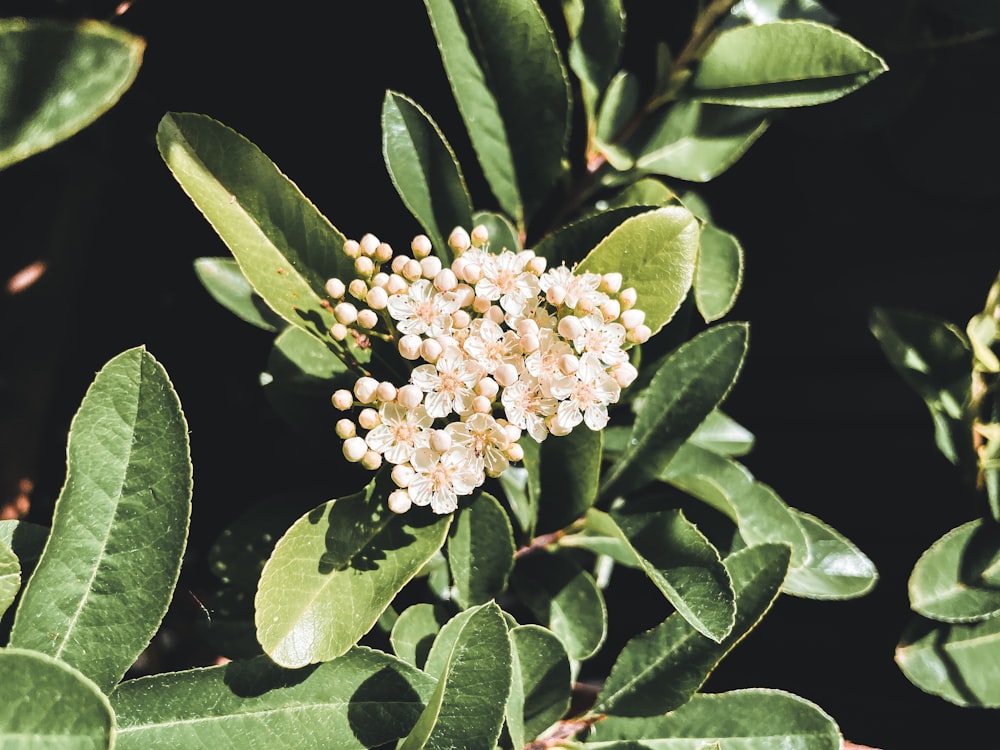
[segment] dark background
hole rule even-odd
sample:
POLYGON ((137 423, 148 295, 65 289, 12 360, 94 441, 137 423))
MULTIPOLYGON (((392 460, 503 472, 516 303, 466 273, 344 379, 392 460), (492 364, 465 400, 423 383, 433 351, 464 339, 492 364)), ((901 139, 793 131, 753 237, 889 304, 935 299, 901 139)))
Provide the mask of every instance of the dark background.
MULTIPOLYGON (((911 686, 892 661, 895 644, 908 617, 906 579, 920 552, 950 528, 984 514, 984 504, 964 495, 955 472, 933 446, 930 418, 920 401, 889 368, 867 326, 872 306, 896 306, 930 313, 963 325, 979 309, 1000 266, 995 227, 1000 124, 995 111, 1000 45, 992 34, 944 45, 971 30, 919 3, 825 2, 844 30, 887 58, 891 70, 866 88, 836 103, 786 113, 732 170, 699 189, 718 224, 739 236, 746 252, 745 285, 730 319, 751 321, 751 353, 725 409, 758 436, 746 465, 794 507, 819 516, 853 540, 876 563, 882 578, 870 596, 843 603, 781 598, 765 621, 723 662, 706 689, 760 686, 786 689, 818 703, 838 720, 847 739, 889 750, 956 746, 1000 732, 1000 713, 956 708, 911 686)), ((35 476, 31 519, 46 524, 63 478, 68 422, 97 370, 124 349, 143 344, 167 369, 182 401, 191 432, 195 487, 191 542, 179 590, 196 589, 208 543, 241 508, 291 490, 306 509, 338 493, 327 445, 305 445, 270 409, 257 382, 273 337, 236 319, 210 299, 194 277, 192 259, 228 252, 172 178, 154 147, 156 124, 168 110, 208 113, 256 143, 349 238, 371 231, 399 246, 420 230, 397 199, 381 160, 379 111, 386 87, 406 93, 429 110, 471 171, 468 143, 448 90, 421 2, 282 4, 139 0, 118 22, 148 41, 138 80, 113 110, 73 139, 0 173, 0 268, 4 278, 33 260, 45 258, 50 270, 28 293, 0 298, 0 441, 5 461, 35 476)), ((677 4, 628 3, 631 45, 683 38, 688 27, 665 12, 677 4)), ((114 2, 0 2, 0 15, 111 16, 114 2)), ((174 616, 196 615, 195 605, 186 599, 174 606, 174 616)), ((477 207, 489 207, 489 193, 479 192, 477 207)))

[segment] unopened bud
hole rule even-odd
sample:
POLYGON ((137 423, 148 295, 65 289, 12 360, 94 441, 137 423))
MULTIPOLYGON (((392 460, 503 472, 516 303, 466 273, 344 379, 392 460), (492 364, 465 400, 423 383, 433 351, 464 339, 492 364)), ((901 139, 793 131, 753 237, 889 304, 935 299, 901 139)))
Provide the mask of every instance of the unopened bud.
POLYGON ((368 285, 362 279, 356 278, 351 281, 348 290, 352 297, 359 300, 363 300, 368 292, 368 285))
POLYGON ((357 321, 357 310, 355 306, 348 302, 342 302, 334 307, 334 315, 337 321, 345 325, 350 325, 357 321))
POLYGON ((332 403, 335 408, 341 411, 345 411, 351 409, 354 403, 354 397, 350 390, 344 389, 338 389, 332 396, 332 403))
POLYGON ((430 240, 427 236, 421 234, 414 237, 410 246, 415 258, 420 259, 428 256, 432 249, 432 244, 430 240))
POLYGON ((334 299, 339 299, 343 297, 346 291, 346 288, 343 282, 337 278, 331 278, 326 282, 325 289, 329 296, 334 299))
POLYGON ((382 286, 373 286, 365 295, 365 302, 374 310, 381 310, 386 308, 388 300, 388 293, 382 286))
POLYGON ((362 409, 358 416, 358 423, 363 429, 368 430, 374 429, 380 422, 380 418, 377 410, 373 408, 369 407, 368 408, 362 409))
POLYGON ((461 227, 456 227, 449 236, 448 241, 449 246, 459 254, 460 254, 469 248, 471 244, 471 240, 467 231, 461 227))
POLYGON ((393 256, 393 251, 391 246, 387 243, 382 242, 376 247, 373 258, 380 263, 388 262, 393 256))
POLYGON ((374 235, 370 233, 366 233, 360 240, 360 250, 362 255, 370 258, 370 257, 374 255, 376 249, 380 243, 380 240, 374 235))
POLYGON ((356 427, 354 422, 350 419, 342 418, 336 422, 335 429, 337 436, 343 440, 356 436, 356 427))
POLYGON ((417 386, 413 384, 406 384, 397 390, 396 402, 401 406, 409 410, 415 409, 423 401, 423 391, 417 386))
POLYGON ((376 451, 368 449, 365 453, 360 462, 363 468, 373 471, 377 470, 382 465, 382 455, 376 451))
POLYGON ((399 339, 398 348, 401 356, 405 359, 412 361, 420 358, 420 348, 423 340, 418 334, 406 334, 399 339))
POLYGON ((369 404, 374 402, 379 382, 372 377, 364 376, 357 380, 354 386, 354 394, 359 402, 363 404, 369 404))
POLYGON ((343 253, 350 258, 357 258, 360 254, 360 246, 358 242, 354 240, 346 240, 343 246, 343 253))
POLYGON ((480 224, 474 227, 471 233, 470 242, 477 247, 483 247, 489 242, 489 231, 485 225, 480 224))
POLYGON ((365 309, 359 310, 357 324, 364 329, 373 329, 378 323, 379 319, 377 313, 370 309, 365 309))
POLYGON ((387 499, 387 503, 390 510, 395 513, 400 514, 407 512, 412 507, 412 502, 409 493, 404 489, 400 489, 392 492, 387 499))
POLYGON ((355 436, 344 441, 343 446, 343 454, 346 459, 353 463, 359 462, 369 450, 367 444, 363 438, 355 436))

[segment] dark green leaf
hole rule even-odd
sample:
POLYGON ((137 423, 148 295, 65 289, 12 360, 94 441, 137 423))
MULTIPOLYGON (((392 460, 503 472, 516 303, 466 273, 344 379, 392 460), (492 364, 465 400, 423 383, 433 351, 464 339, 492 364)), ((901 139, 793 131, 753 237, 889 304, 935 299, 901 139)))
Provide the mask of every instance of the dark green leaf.
POLYGON ((46 19, 0 18, 0 170, 42 151, 82 130, 115 105, 134 80, 139 70, 145 46, 144 40, 110 24, 89 20, 76 23, 46 19))
POLYGON ((763 544, 744 549, 727 557, 724 563, 731 577, 736 597, 736 621, 731 633, 719 644, 698 632, 679 614, 670 615, 663 623, 629 641, 618 657, 602 690, 595 710, 622 716, 650 716, 671 711, 685 704, 703 683, 717 664, 763 617, 779 593, 788 565, 790 553, 785 545, 763 544))
POLYGON ((400 750, 444 750, 453 748, 493 750, 502 726, 505 706, 511 686, 511 647, 504 615, 494 602, 470 610, 448 654, 444 669, 438 676, 437 686, 415 726, 400 746, 400 750))
POLYGON ((107 698, 91 680, 61 660, 30 650, 8 648, 0 650, 0 746, 14 750, 34 748, 71 748, 75 750, 94 750, 109 749, 115 746, 114 716, 107 698))
POLYGON ((393 514, 386 505, 386 489, 374 480, 362 492, 322 504, 299 519, 278 542, 261 575, 255 603, 258 640, 274 662, 287 667, 299 667, 340 656, 368 632, 399 591, 443 545, 452 516, 435 516, 420 509, 401 515, 393 514))
POLYGON ((504 215, 486 211, 481 211, 473 214, 472 220, 473 226, 483 225, 488 231, 491 252, 498 253, 505 249, 514 252, 520 252, 522 246, 518 231, 504 215))
POLYGON ((538 520, 535 531, 536 535, 559 530, 581 517, 596 500, 601 465, 602 447, 602 432, 589 429, 582 423, 568 435, 550 438, 540 444, 538 464, 528 465, 529 471, 533 471, 537 465, 539 489, 538 520))
POLYGON ((108 693, 149 643, 169 605, 186 543, 191 506, 192 476, 187 427, 178 398, 162 366, 141 347, 126 351, 105 364, 88 390, 69 430, 67 477, 53 514, 53 527, 38 563, 23 592, 10 637, 10 646, 32 649, 63 660, 81 671, 108 693))
POLYGON ((382 142, 383 156, 391 178, 403 202, 420 223, 444 262, 451 260, 452 252, 446 241, 450 233, 456 226, 471 228, 472 205, 459 164, 452 149, 436 124, 417 103, 401 94, 389 90, 385 96, 382 108, 382 142))
POLYGON ((279 747, 283 750, 311 750, 332 745, 344 750, 376 747, 405 735, 412 728, 434 686, 433 679, 401 661, 379 651, 355 647, 330 662, 295 670, 283 669, 264 657, 219 666, 145 677, 123 683, 111 696, 118 720, 117 750, 148 750, 152 748, 187 748, 208 747, 218 750, 261 750, 279 747))
POLYGON ((546 258, 550 267, 563 263, 571 267, 581 260, 598 244, 626 219, 648 211, 648 205, 635 205, 598 212, 578 221, 569 223, 541 239, 533 249, 537 255, 546 258))
POLYGON ((562 0, 563 11, 570 36, 568 58, 571 69, 580 81, 584 105, 588 121, 594 120, 598 98, 610 81, 618 67, 625 36, 625 13, 620 0, 610 0, 599 3, 587 3, 582 0, 562 0))
POLYGON ((607 631, 607 612, 604 600, 592 577, 565 556, 538 551, 518 559, 511 582, 514 592, 544 625, 561 640, 570 658, 580 661, 592 657, 603 644, 607 631))
POLYGON ((665 360, 642 395, 643 403, 633 427, 628 448, 608 473, 601 488, 602 498, 624 494, 655 479, 664 471, 679 448, 725 397, 739 374, 747 346, 748 326, 739 322, 709 328, 681 346, 665 360))
POLYGON ((520 748, 535 738, 563 716, 569 708, 572 688, 569 659, 561 642, 553 633, 539 626, 527 625, 512 628, 510 632, 512 646, 513 668, 512 686, 506 708, 507 725, 515 748, 520 748))
POLYGON ((741 245, 735 236, 716 227, 707 222, 702 228, 700 246, 694 279, 694 291, 696 304, 700 313, 706 322, 710 323, 726 315, 732 308, 742 285, 743 271, 743 251, 741 245))
POLYGON ((608 202, 609 209, 633 206, 663 206, 675 200, 677 196, 671 189, 657 178, 645 177, 638 180, 624 188, 608 202))
POLYGON ((911 575, 908 586, 911 607, 917 613, 931 619, 950 623, 975 621, 1000 615, 1000 529, 996 524, 980 519, 959 526, 934 543, 918 560, 911 575))
POLYGON ((441 606, 424 602, 412 605, 401 613, 392 628, 390 638, 394 653, 400 658, 422 670, 434 640, 441 628, 448 620, 446 611, 441 606))
POLYGON ((721 456, 744 456, 752 450, 755 438, 751 432, 721 411, 715 410, 708 415, 691 436, 689 442, 695 445, 706 449, 721 456))
MULTIPOLYGON (((533 498, 529 488, 529 471, 523 467, 510 466, 498 479, 499 483, 503 489, 503 493, 514 517, 518 524, 521 532, 530 534, 537 520, 537 498, 533 498)), ((525 445, 529 447, 534 446, 536 450, 539 444, 533 441, 525 441, 525 445)))
POLYGON ((799 750, 840 750, 844 742, 833 719, 816 705, 800 697, 782 691, 754 688, 723 693, 694 695, 689 702, 666 715, 646 718, 623 718, 613 716, 596 724, 587 744, 588 748, 605 750, 633 748, 710 748, 721 738, 725 738, 720 747, 738 747, 744 750, 771 750, 778 747, 799 750))
POLYGON ((447 554, 454 584, 454 597, 457 604, 463 608, 486 603, 497 596, 505 589, 508 576, 513 567, 515 548, 512 529, 508 517, 496 499, 487 493, 481 493, 475 500, 458 511, 447 542, 447 554))
POLYGON ((157 131, 157 146, 170 171, 232 252, 242 272, 257 293, 281 318, 321 339, 327 339, 330 326, 335 322, 331 309, 324 307, 326 280, 335 277, 348 280, 355 275, 350 260, 341 252, 345 239, 287 177, 252 143, 226 126, 201 114, 171 113, 164 116, 157 131))
POLYGON ((875 566, 870 559, 849 540, 831 527, 813 516, 792 508, 790 509, 805 537, 807 554, 806 559, 799 564, 790 568, 783 590, 787 594, 821 600, 837 600, 855 598, 869 593, 877 583, 879 576, 875 566))
POLYGON ((618 72, 609 83, 603 96, 595 125, 594 144, 607 159, 611 166, 621 171, 630 170, 634 165, 634 158, 626 146, 618 142, 623 137, 639 106, 640 82, 637 74, 624 70, 618 72))
POLYGON ((245 321, 259 328, 270 331, 276 331, 285 326, 284 321, 271 310, 255 292, 240 270, 239 266, 233 258, 217 257, 202 257, 194 260, 194 268, 199 280, 215 301, 245 321))
POLYGON ((0 546, 5 546, 11 549, 18 560, 22 578, 26 578, 34 568, 43 550, 49 531, 47 527, 26 521, 14 520, 0 520, 0 546))
POLYGON ((0 543, 0 617, 4 614, 14 601, 21 585, 21 569, 18 558, 12 549, 4 543, 0 543))
POLYGON ((726 30, 718 35, 703 57, 690 82, 691 96, 704 101, 750 107, 787 107, 812 105, 835 100, 859 88, 887 70, 886 64, 880 57, 851 37, 829 26, 806 20, 790 20, 756 25, 745 25, 726 30))

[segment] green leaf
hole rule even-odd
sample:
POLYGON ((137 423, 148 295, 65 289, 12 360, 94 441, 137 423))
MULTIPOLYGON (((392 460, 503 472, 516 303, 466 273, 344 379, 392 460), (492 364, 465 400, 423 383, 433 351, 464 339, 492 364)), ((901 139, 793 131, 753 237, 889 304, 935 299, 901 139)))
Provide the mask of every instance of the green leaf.
POLYGON ((324 340, 334 319, 331 309, 321 304, 326 300, 325 283, 330 278, 353 279, 353 265, 341 251, 345 239, 286 176, 252 143, 224 125, 203 115, 171 112, 161 119, 156 135, 159 152, 175 178, 229 248, 250 285, 282 319, 324 340))
POLYGON ((194 268, 198 279, 214 300, 246 322, 264 330, 277 331, 284 326, 284 321, 271 310, 255 292, 240 270, 239 266, 233 258, 217 257, 201 257, 194 260, 194 268))
POLYGON ((690 82, 690 94, 693 98, 715 103, 752 107, 787 107, 812 105, 835 100, 859 88, 887 70, 884 60, 851 37, 827 25, 806 20, 790 20, 731 28, 720 33, 703 56, 690 82))
POLYGON ((980 519, 962 525, 950 531, 925 551, 914 567, 908 585, 911 608, 919 614, 931 619, 950 623, 975 621, 1000 615, 1000 581, 997 576, 1000 569, 1000 529, 996 524, 980 519))
POLYGON ((640 174, 658 174, 694 182, 708 182, 729 169, 763 134, 769 126, 767 110, 751 107, 732 107, 692 100, 678 102, 650 117, 624 143, 606 147, 609 160, 620 171, 634 170, 640 174))
POLYGON ((971 388, 971 354, 964 336, 954 325, 935 317, 901 310, 876 308, 871 316, 870 327, 890 363, 908 385, 916 391, 928 407, 934 422, 936 443, 940 451, 951 461, 956 464, 970 452, 968 432, 965 422, 965 404, 971 388))
POLYGON ((535 624, 511 628, 513 674, 511 691, 507 701, 506 718, 513 747, 520 748, 537 737, 565 714, 570 705, 572 683, 569 659, 561 642, 553 633, 535 624))
POLYGON ((405 662, 422 669, 426 663, 427 657, 434 640, 441 628, 448 620, 447 614, 442 606, 424 602, 411 605, 399 615, 391 631, 390 640, 394 653, 405 662))
POLYGON ((692 285, 699 238, 699 223, 688 210, 679 206, 667 206, 626 219, 592 250, 578 266, 578 270, 599 273, 617 272, 622 274, 624 287, 635 287, 637 294, 637 306, 646 313, 645 323, 654 334, 674 316, 692 285))
POLYGON ((790 551, 785 545, 764 544, 746 548, 727 557, 724 563, 731 577, 736 597, 736 620, 732 632, 719 644, 698 632, 679 614, 672 614, 661 624, 629 641, 619 655, 601 692, 595 710, 621 716, 650 716, 674 710, 686 703, 704 682, 717 664, 762 618, 778 595, 788 566, 790 551))
POLYGON ((374 480, 364 491, 322 504, 299 519, 278 542, 261 575, 255 603, 258 641, 274 662, 287 667, 299 667, 340 656, 368 632, 399 591, 443 545, 452 516, 437 516, 418 510, 404 515, 393 514, 386 505, 387 490, 374 480))
POLYGON ((490 249, 496 254, 505 249, 514 252, 518 252, 523 249, 517 228, 513 226, 508 218, 501 214, 487 211, 480 211, 473 214, 472 221, 473 227, 483 225, 488 231, 490 249))
MULTIPOLYGON (((617 170, 625 171, 634 167, 634 155, 623 145, 618 142, 627 131, 640 106, 639 98, 641 85, 638 75, 626 70, 621 70, 610 81, 603 96, 595 124, 593 146, 607 158, 609 164, 617 170)), ((640 127, 649 121, 644 118, 640 127)))
POLYGON ((537 255, 546 258, 550 267, 563 263, 571 267, 584 258, 586 254, 606 237, 626 219, 648 211, 648 205, 632 205, 599 212, 565 225, 541 239, 533 249, 537 255))
POLYGON ((563 173, 570 126, 570 86, 552 30, 535 0, 512 0, 502 3, 459 2, 460 23, 450 2, 446 9, 444 0, 425 0, 454 96, 485 175, 503 209, 521 225, 527 222, 563 173), (511 50, 517 50, 516 59, 511 58, 511 50))
POLYGON ((471 610, 451 648, 444 668, 438 677, 437 686, 415 726, 400 746, 400 750, 443 750, 450 748, 493 750, 502 726, 505 706, 511 686, 511 647, 505 619, 499 607, 492 602, 471 610))
POLYGON ((712 224, 707 223, 702 226, 700 246, 694 279, 694 291, 697 308, 706 322, 710 323, 726 315, 732 308, 742 285, 743 271, 743 248, 735 236, 718 228, 712 224))
POLYGON ((923 691, 939 696, 952 703, 968 707, 1000 708, 1000 682, 995 678, 1000 671, 1000 616, 972 624, 949 624, 935 623, 915 616, 903 633, 895 654, 895 660, 907 678, 923 691))
POLYGON ((828 24, 835 25, 837 18, 815 0, 755 0, 751 3, 739 2, 730 10, 730 14, 724 23, 728 22, 733 26, 738 22, 760 24, 781 20, 798 19, 806 19, 828 24))
POLYGON ((495 498, 486 493, 481 493, 474 501, 460 509, 452 526, 447 543, 447 555, 454 583, 454 597, 457 604, 464 609, 474 605, 484 604, 499 595, 506 587, 508 576, 513 567, 515 548, 512 529, 508 516, 495 498))
POLYGON ((559 530, 581 517, 596 500, 600 474, 602 451, 602 432, 590 430, 582 423, 568 435, 555 437, 540 443, 538 464, 533 463, 528 466, 529 472, 537 470, 539 492, 538 519, 535 531, 536 535, 559 530))
POLYGON ((44 150, 85 128, 114 106, 136 78, 145 48, 144 40, 112 25, 93 20, 70 22, 44 19, 0 18, 0 170, 44 150))
POLYGON ((571 69, 580 81, 587 121, 592 123, 595 117, 596 103, 600 94, 610 82, 618 67, 625 36, 625 13, 620 0, 609 0, 599 3, 586 3, 582 0, 563 0, 562 6, 570 39, 568 58, 571 69))
POLYGON ((741 323, 730 323, 707 329, 676 349, 663 363, 642 395, 642 406, 636 418, 629 441, 629 447, 609 471, 601 488, 601 496, 605 498, 624 494, 654 480, 662 473, 683 443, 726 396, 738 376, 747 348, 748 326, 741 323))
POLYGON ((0 617, 4 614, 14 601, 21 584, 21 569, 18 558, 12 549, 5 544, 0 543, 0 617))
MULTIPOLYGON (((537 496, 537 492, 533 493, 529 489, 529 471, 523 467, 510 466, 501 475, 498 479, 508 504, 521 532, 530 535, 537 519, 537 496)), ((530 450, 533 446, 536 453, 539 445, 534 440, 523 443, 530 450)), ((526 449, 524 464, 532 462, 526 449)))
POLYGON ((695 694, 689 702, 666 715, 646 718, 624 718, 613 716, 596 724, 585 747, 604 750, 642 747, 652 750, 670 750, 678 748, 705 748, 724 737, 722 747, 738 747, 747 750, 766 750, 779 747, 800 750, 840 750, 844 741, 833 719, 815 704, 790 693, 771 689, 753 688, 718 694, 695 694))
POLYGON ((35 748, 70 748, 74 750, 109 749, 115 747, 114 716, 107 698, 90 679, 59 659, 35 651, 13 648, 0 649, 0 745, 7 750, 31 750, 35 748))
POLYGON ((630 513, 616 512, 609 515, 592 508, 587 514, 585 525, 587 530, 623 542, 634 556, 633 564, 641 569, 689 624, 713 641, 720 642, 730 633, 735 620, 735 604, 732 583, 717 550, 678 509, 649 513, 630 513))
POLYGON ((253 750, 280 747, 284 750, 307 750, 331 745, 347 750, 376 747, 408 734, 434 687, 433 679, 395 658, 376 650, 355 647, 333 661, 297 670, 283 669, 264 657, 219 666, 151 676, 128 681, 119 686, 111 697, 118 719, 117 750, 211 747, 217 750, 253 750))
POLYGON ((542 623, 561 640, 570 658, 580 661, 590 658, 599 650, 607 634, 607 611, 603 596, 590 575, 565 556, 539 551, 518 558, 511 583, 514 592, 542 623))
POLYGON ((472 205, 465 182, 454 152, 436 124, 416 102, 399 93, 387 90, 382 107, 382 150, 388 172, 403 202, 424 229, 443 261, 451 260, 452 252, 446 241, 450 233, 456 226, 471 228, 472 205))
POLYGON ((40 559, 23 592, 10 637, 10 646, 35 650, 66 661, 93 680, 105 693, 111 690, 151 640, 167 610, 178 575, 186 543, 191 506, 192 478, 187 426, 177 396, 162 366, 142 347, 119 354, 104 366, 87 392, 69 430, 67 478, 54 508, 52 529, 40 559))
POLYGON ((706 418, 698 427, 689 439, 691 444, 704 448, 720 456, 744 456, 752 450, 755 439, 752 433, 720 410, 714 410, 706 418))
POLYGON ((849 540, 831 527, 813 516, 791 508, 806 540, 806 558, 798 565, 791 567, 782 590, 786 594, 820 600, 839 600, 860 597, 870 592, 877 583, 879 576, 875 566, 870 559, 849 540))
POLYGON ((12 549, 19 561, 22 571, 26 573, 29 568, 33 568, 43 549, 50 530, 46 527, 35 523, 18 520, 0 520, 0 543, 12 549))
POLYGON ((663 206, 676 200, 677 196, 671 189, 657 178, 649 177, 644 177, 626 186, 607 203, 611 209, 629 206, 663 206))

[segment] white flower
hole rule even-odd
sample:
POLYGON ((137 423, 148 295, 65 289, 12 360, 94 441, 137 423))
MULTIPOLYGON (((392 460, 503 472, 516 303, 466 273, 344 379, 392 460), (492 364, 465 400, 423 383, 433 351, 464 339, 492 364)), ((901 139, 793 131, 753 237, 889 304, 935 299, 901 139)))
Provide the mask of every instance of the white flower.
POLYGON ((444 418, 453 412, 463 414, 472 411, 472 400, 476 395, 474 388, 483 375, 483 371, 476 363, 467 359, 458 347, 447 347, 434 364, 421 365, 412 371, 410 381, 426 393, 424 403, 429 415, 434 418, 444 418))
POLYGON ((402 464, 408 462, 417 448, 427 446, 429 433, 433 420, 424 406, 418 406, 414 409, 408 409, 396 402, 382 404, 379 413, 381 422, 368 433, 365 439, 369 448, 383 454, 388 461, 394 464, 402 464))
POLYGON ((476 413, 464 421, 449 424, 445 429, 452 436, 453 444, 468 447, 479 460, 480 471, 484 470, 490 477, 498 477, 508 468, 509 462, 506 453, 511 441, 503 427, 491 416, 486 414, 476 413))
POLYGON ((570 383, 560 383, 558 387, 553 388, 553 394, 560 399, 554 419, 555 425, 553 431, 567 432, 582 421, 592 430, 599 430, 605 427, 609 419, 607 406, 618 401, 620 394, 620 386, 607 372, 594 354, 586 353, 580 357, 580 365, 570 383))
POLYGON ((537 378, 529 376, 520 379, 502 391, 501 400, 505 410, 507 420, 516 426, 526 431, 538 442, 542 442, 549 433, 543 418, 552 414, 556 407, 556 399, 542 395, 537 378))
POLYGON ((452 323, 451 314, 460 308, 460 304, 453 294, 438 292, 429 279, 419 279, 410 285, 406 293, 394 294, 388 297, 387 308, 392 318, 397 321, 397 327, 402 334, 420 334, 432 337, 444 335, 450 332, 452 323))
POLYGON ((560 360, 563 356, 572 352, 571 347, 554 331, 543 327, 538 333, 539 349, 525 358, 525 369, 538 380, 539 386, 543 396, 552 397, 552 384, 561 382, 568 378, 572 379, 573 375, 566 375, 560 368, 560 360))
POLYGON ((590 353, 594 355, 607 365, 613 365, 628 361, 628 354, 620 349, 625 340, 626 328, 617 322, 606 323, 600 313, 594 313, 578 319, 582 325, 582 332, 576 336, 573 343, 578 353, 590 353))
POLYGON ((434 512, 440 514, 450 513, 457 509, 457 497, 461 495, 470 495, 479 485, 479 472, 475 455, 470 449, 459 445, 452 447, 444 453, 439 453, 428 447, 417 449, 411 463, 416 473, 410 481, 407 490, 413 503, 422 506, 430 505, 434 512))
POLYGON ((518 336, 512 331, 505 331, 497 323, 484 318, 473 321, 469 335, 463 342, 462 347, 469 356, 488 373, 493 373, 500 365, 505 364, 519 365, 518 348, 518 336))
POLYGON ((537 297, 539 292, 539 278, 525 269, 526 259, 509 251, 505 251, 498 255, 488 255, 482 262, 482 278, 475 284, 476 295, 494 301, 499 300, 501 308, 508 313, 519 314, 528 303, 529 299, 537 297))
POLYGON ((599 308, 608 298, 607 294, 598 290, 602 280, 601 274, 587 272, 576 274, 564 265, 545 271, 539 279, 540 288, 547 293, 552 289, 557 287, 561 290, 558 296, 567 307, 587 312, 599 308))

